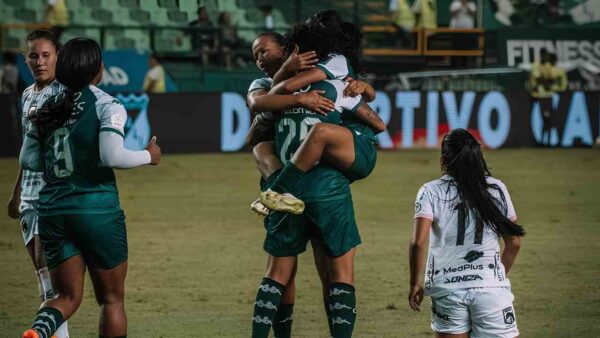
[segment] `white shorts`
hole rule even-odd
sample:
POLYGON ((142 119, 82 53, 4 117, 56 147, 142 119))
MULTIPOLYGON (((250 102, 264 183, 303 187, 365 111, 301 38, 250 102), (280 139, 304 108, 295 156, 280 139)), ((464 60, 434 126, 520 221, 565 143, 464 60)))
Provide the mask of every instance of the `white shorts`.
POLYGON ((20 224, 25 245, 26 247, 35 235, 36 236, 39 234, 38 229, 38 220, 37 203, 32 203, 26 204, 22 202, 20 209, 20 224), (26 207, 23 206, 26 205, 26 207))
POLYGON ((432 298, 432 322, 431 327, 433 331, 442 333, 455 334, 470 332, 470 338, 491 337, 511 338, 519 336, 519 332, 517 328, 516 317, 512 302, 514 298, 509 288, 500 287, 498 288, 474 288, 458 290, 441 297, 432 298))

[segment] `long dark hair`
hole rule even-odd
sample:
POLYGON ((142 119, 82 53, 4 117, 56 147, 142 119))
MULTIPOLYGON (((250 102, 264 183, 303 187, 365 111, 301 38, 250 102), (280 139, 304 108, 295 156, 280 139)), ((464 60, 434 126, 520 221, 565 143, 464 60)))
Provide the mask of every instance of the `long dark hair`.
POLYGON ((478 219, 491 228, 498 236, 522 236, 526 233, 523 228, 506 217, 499 207, 506 207, 505 197, 500 187, 496 184, 486 182, 486 176, 492 176, 482 155, 480 144, 466 129, 455 129, 446 135, 442 142, 442 170, 447 174, 453 177, 459 196, 466 206, 474 215, 478 219), (501 203, 490 193, 490 189, 498 192, 502 199, 501 203))
POLYGON ((365 72, 364 66, 361 61, 362 53, 362 45, 363 35, 359 27, 352 23, 344 21, 340 14, 334 10, 324 10, 316 13, 307 19, 306 24, 310 26, 317 27, 325 30, 325 34, 332 35, 336 40, 335 48, 337 52, 343 54, 349 61, 356 73, 361 74, 365 72))
POLYGON ((75 99, 75 94, 80 91, 91 82, 100 71, 102 63, 101 47, 94 40, 83 38, 75 38, 70 40, 59 49, 56 66, 56 79, 67 88, 64 91, 45 103, 31 118, 32 123, 37 126, 41 135, 46 135, 61 126, 68 120, 71 115, 75 99))

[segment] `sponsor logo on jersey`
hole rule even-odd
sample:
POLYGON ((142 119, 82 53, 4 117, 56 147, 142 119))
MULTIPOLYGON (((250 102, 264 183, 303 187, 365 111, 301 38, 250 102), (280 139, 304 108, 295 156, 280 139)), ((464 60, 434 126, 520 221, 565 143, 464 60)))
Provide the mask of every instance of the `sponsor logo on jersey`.
POLYGON ((283 111, 284 115, 291 114, 307 114, 316 115, 316 113, 312 111, 306 109, 304 108, 296 107, 294 108, 288 109, 283 111))
POLYGON ((482 280, 484 279, 479 275, 464 275, 462 276, 455 276, 451 278, 447 278, 444 282, 444 284, 457 283, 473 281, 482 280))
POLYGON ((457 267, 447 268, 443 268, 443 274, 447 274, 452 273, 465 271, 470 270, 483 270, 484 268, 483 264, 477 265, 469 264, 465 264, 457 267))
POLYGON ((484 253, 480 251, 472 250, 471 252, 470 250, 464 258, 467 262, 471 263, 476 260, 482 257, 483 257, 484 253))
POLYGON ((440 319, 447 321, 449 321, 449 316, 446 314, 440 313, 442 312, 437 311, 435 307, 432 307, 432 312, 434 315, 440 319))
POLYGON ((508 325, 509 327, 514 326, 516 319, 515 321, 515 317, 514 312, 512 307, 508 307, 502 310, 503 312, 504 323, 508 325))
POLYGON ((422 206, 419 202, 416 202, 415 205, 415 213, 417 213, 421 210, 422 206))

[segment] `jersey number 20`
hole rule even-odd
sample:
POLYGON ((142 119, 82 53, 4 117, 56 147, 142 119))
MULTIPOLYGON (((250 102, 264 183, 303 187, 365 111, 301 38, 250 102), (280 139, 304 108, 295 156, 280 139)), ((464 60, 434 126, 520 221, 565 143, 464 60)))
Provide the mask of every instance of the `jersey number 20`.
MULTIPOLYGON (((278 128, 279 132, 283 132, 284 125, 289 127, 289 131, 282 145, 280 152, 280 160, 285 163, 291 160, 293 154, 290 154, 289 158, 286 157, 289 147, 293 141, 296 136, 297 130, 296 122, 292 119, 288 118, 284 118, 280 123, 278 128)), ((307 135, 310 127, 317 123, 321 123, 320 119, 312 117, 307 117, 302 120, 300 124, 300 128, 298 138, 298 142, 301 143, 307 135)))

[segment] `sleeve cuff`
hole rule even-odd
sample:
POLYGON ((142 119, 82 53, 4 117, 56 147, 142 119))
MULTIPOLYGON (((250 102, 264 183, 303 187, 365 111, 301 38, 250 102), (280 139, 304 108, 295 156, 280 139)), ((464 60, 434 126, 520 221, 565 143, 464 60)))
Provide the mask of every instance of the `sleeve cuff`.
POLYGON ((335 75, 328 70, 327 68, 320 64, 317 64, 316 67, 321 70, 326 74, 327 78, 331 80, 335 79, 335 75))
POLYGON ((415 214, 413 219, 422 218, 428 219, 432 221, 433 221, 433 215, 427 214, 415 214))
POLYGON ((100 127, 100 132, 104 131, 113 132, 119 135, 124 138, 125 136, 122 131, 113 128, 107 127, 102 127, 101 129, 100 127))

